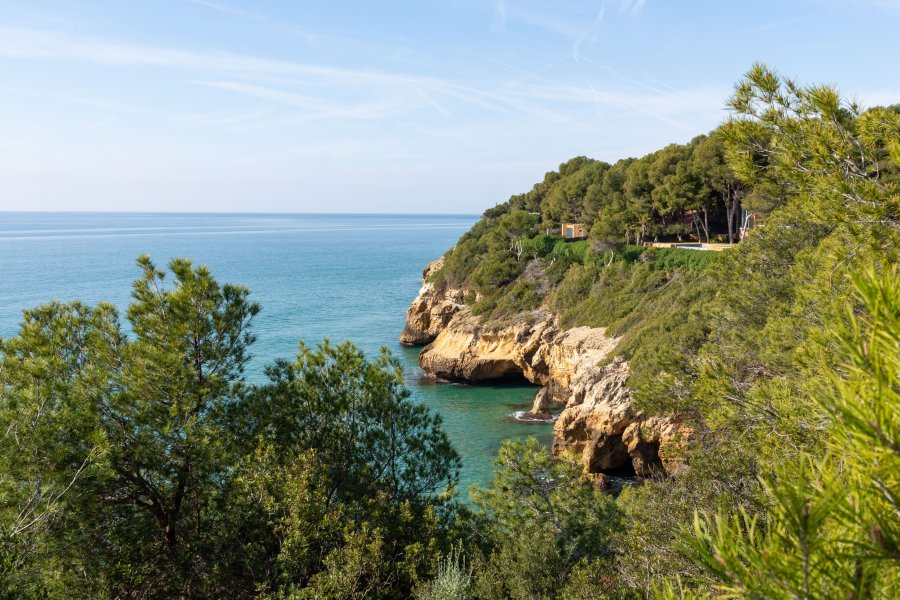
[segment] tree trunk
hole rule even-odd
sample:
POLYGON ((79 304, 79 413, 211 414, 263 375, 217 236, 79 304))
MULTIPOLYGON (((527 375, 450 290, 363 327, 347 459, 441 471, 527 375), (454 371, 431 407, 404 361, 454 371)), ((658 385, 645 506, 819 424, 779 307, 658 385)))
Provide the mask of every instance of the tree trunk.
POLYGON ((709 243, 709 236, 708 215, 708 211, 704 206, 703 211, 703 216, 704 214, 703 220, 704 232, 706 239, 706 243, 709 243))
POLYGON ((726 214, 727 226, 728 240, 729 244, 734 244, 734 229, 733 210, 734 202, 726 202, 726 214))
POLYGON ((729 186, 726 195, 726 210, 728 226, 728 239, 731 244, 735 243, 736 232, 739 225, 740 206, 739 191, 729 186))

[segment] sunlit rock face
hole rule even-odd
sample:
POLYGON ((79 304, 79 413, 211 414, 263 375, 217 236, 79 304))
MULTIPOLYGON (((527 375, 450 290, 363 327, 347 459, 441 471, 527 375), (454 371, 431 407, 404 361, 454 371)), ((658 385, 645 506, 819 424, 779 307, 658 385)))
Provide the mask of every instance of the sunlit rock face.
POLYGON ((625 360, 615 359, 608 364, 583 369, 573 383, 570 397, 565 409, 555 423, 553 450, 555 454, 570 453, 580 457, 588 472, 593 473, 617 472, 642 476, 677 473, 683 465, 683 455, 691 431, 678 417, 649 417, 634 409, 627 384, 628 364, 625 360))
POLYGON ((429 277, 443 266, 444 258, 442 257, 429 264, 423 272, 423 282, 418 295, 407 311, 406 322, 404 329, 399 338, 402 344, 415 346, 428 344, 433 341, 446 326, 457 312, 463 308, 463 299, 465 290, 452 288, 448 289, 439 289, 428 281, 429 277))
POLYGON ((428 276, 442 265, 441 258, 425 269, 422 289, 410 308, 401 341, 412 344, 425 344, 418 361, 427 375, 438 380, 474 383, 518 377, 540 386, 530 416, 547 418, 552 404, 566 406, 554 424, 553 453, 576 456, 583 463, 587 474, 619 473, 643 476, 676 474, 682 465, 685 446, 692 431, 677 417, 649 417, 634 409, 628 385, 628 363, 620 358, 612 358, 618 340, 607 335, 603 328, 578 327, 562 331, 555 316, 544 308, 522 314, 506 325, 489 324, 475 315, 461 302, 466 290, 456 289, 437 291, 427 280, 428 276))

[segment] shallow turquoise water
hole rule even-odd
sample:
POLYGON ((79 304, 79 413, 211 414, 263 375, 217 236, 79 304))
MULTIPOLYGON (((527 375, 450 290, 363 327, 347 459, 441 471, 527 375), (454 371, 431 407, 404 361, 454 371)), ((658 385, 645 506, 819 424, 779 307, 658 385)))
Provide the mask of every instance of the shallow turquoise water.
POLYGON ((333 340, 351 339, 370 354, 387 345, 402 361, 413 398, 442 413, 445 425, 463 459, 462 488, 488 481, 492 460, 503 438, 533 434, 548 442, 552 433, 549 424, 522 424, 510 419, 511 413, 529 407, 536 389, 528 385, 485 386, 436 385, 422 382, 415 349, 401 347, 396 339, 403 326, 406 307, 418 292, 423 267, 450 247, 476 221, 476 216, 347 215, 21 213, 0 213, 0 336, 14 335, 23 309, 51 300, 111 301, 122 307, 128 304, 131 281, 139 274, 133 262, 140 253, 149 253, 160 266, 177 255, 209 266, 220 281, 247 284, 263 309, 254 326, 259 339, 253 348, 254 362, 248 377, 259 378, 266 361, 295 354, 299 338, 311 344, 327 336, 333 340))

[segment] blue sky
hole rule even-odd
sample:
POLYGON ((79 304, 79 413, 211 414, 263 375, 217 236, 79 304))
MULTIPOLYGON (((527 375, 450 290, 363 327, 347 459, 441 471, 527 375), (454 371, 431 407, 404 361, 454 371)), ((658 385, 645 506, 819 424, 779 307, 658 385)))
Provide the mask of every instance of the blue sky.
POLYGON ((647 152, 710 130, 725 117, 724 104, 735 81, 758 59, 806 83, 829 82, 867 105, 900 102, 900 0, 688 1, 660 0, 372 0, 364 1, 210 0, 0 1, 0 210, 273 211, 300 212, 477 212, 524 190, 570 156, 585 155, 610 161, 647 152))

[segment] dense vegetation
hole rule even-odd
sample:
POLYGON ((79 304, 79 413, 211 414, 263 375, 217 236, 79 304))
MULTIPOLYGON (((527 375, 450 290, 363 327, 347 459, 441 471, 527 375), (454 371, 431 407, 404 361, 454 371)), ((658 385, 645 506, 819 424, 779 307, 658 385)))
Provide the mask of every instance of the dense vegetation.
POLYGON ((645 411, 685 414, 696 429, 686 470, 673 479, 650 480, 613 498, 584 481, 580 465, 551 457, 534 440, 507 442, 499 453, 494 480, 462 505, 455 490, 459 460, 435 416, 409 402, 397 364, 387 353, 369 360, 350 344, 302 347, 295 359, 269 365, 265 384, 251 385, 244 378, 256 307, 245 288, 219 284, 206 269, 180 259, 170 264, 174 284, 145 257, 124 322, 112 305, 48 304, 26 313, 18 336, 0 342, 0 588, 3 597, 487 598, 738 597, 771 598, 890 598, 900 596, 900 269, 900 109, 858 109, 827 87, 802 87, 759 65, 736 87, 730 120, 710 135, 612 165, 577 157, 529 191, 489 210, 449 254, 434 283, 466 288, 474 310, 490 320, 522 318, 539 306, 556 312, 564 325, 604 326, 622 337, 617 352, 629 358, 636 399, 645 411), (756 214, 759 225, 736 247, 721 253, 639 246, 645 239, 734 239, 741 207, 756 214), (550 231, 562 221, 578 221, 590 226, 590 239, 567 243, 550 231))
POLYGON ((442 513, 452 508, 447 492, 455 484, 459 461, 436 417, 408 400, 398 364, 385 354, 369 362, 350 343, 301 349, 296 359, 271 365, 265 385, 248 386, 243 375, 253 337, 251 323, 259 309, 241 286, 219 285, 207 270, 176 259, 170 266, 176 282, 167 289, 163 274, 144 256, 127 317, 129 335, 112 305, 51 304, 26 312, 20 333, 2 344, 2 534, 0 553, 4 596, 225 597, 287 596, 303 588, 318 596, 353 597, 384 586, 408 590, 439 555, 446 525, 442 513))
POLYGON ((448 255, 436 283, 472 288, 474 308, 491 319, 509 319, 508 307, 526 311, 545 305, 559 315, 563 325, 604 326, 621 338, 617 351, 631 361, 631 383, 640 407, 655 413, 680 412, 692 420, 697 431, 687 471, 674 480, 652 481, 627 491, 616 501, 624 523, 616 540, 617 582, 640 594, 691 595, 696 588, 728 595, 763 597, 891 597, 900 592, 898 481, 882 469, 897 467, 896 374, 891 375, 888 354, 898 354, 895 264, 900 233, 900 108, 860 109, 827 87, 802 87, 759 65, 740 83, 731 101, 732 117, 710 136, 611 166, 579 158, 563 165, 530 192, 491 209, 448 255), (712 225, 694 231, 701 241, 737 204, 755 213, 758 225, 737 247, 718 254, 627 246, 627 242, 654 236, 687 236, 664 217, 692 208, 712 225), (571 244, 569 253, 537 232, 569 219, 591 224, 590 240, 571 244), (884 356, 875 359, 873 335, 880 336, 884 356), (685 545, 685 531, 696 533, 685 545))

